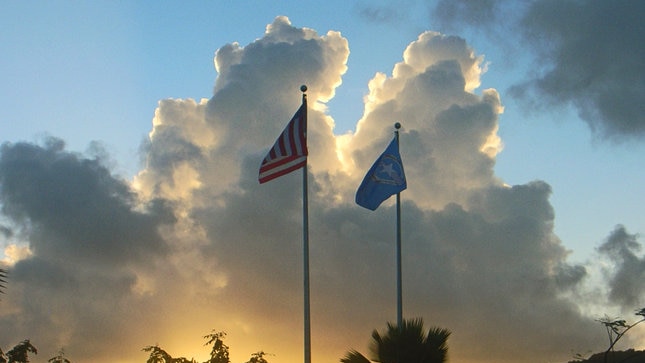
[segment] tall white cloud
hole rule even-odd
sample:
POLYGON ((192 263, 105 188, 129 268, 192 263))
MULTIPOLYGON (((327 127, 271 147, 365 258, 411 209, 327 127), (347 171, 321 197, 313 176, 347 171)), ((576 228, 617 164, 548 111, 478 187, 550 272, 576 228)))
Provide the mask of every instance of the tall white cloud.
POLYGON ((294 27, 286 17, 277 17, 262 37, 247 45, 227 44, 214 53, 218 77, 210 100, 160 100, 149 140, 143 148, 146 164, 131 184, 119 180, 97 161, 69 153, 59 146, 4 145, 0 167, 3 214, 23 230, 33 253, 13 266, 9 309, 0 312, 0 322, 20 327, 12 333, 0 332, 2 345, 18 333, 27 336, 42 319, 48 322, 31 340, 42 351, 56 351, 61 345, 79 361, 114 362, 114 345, 120 346, 123 361, 142 361, 142 346, 158 343, 176 356, 198 357, 205 350, 199 337, 213 329, 228 331, 233 361, 242 361, 259 349, 274 354, 276 362, 302 359, 302 269, 300 177, 292 174, 260 186, 256 179, 260 160, 300 104, 300 84, 309 86, 310 216, 313 357, 317 361, 337 361, 349 348, 365 349, 371 331, 394 319, 393 204, 386 203, 373 213, 354 205, 353 196, 360 179, 393 135, 393 122, 402 122, 401 150, 409 187, 403 194, 404 313, 409 317, 423 316, 428 324, 444 326, 454 332, 449 341, 451 360, 463 362, 526 362, 569 359, 571 351, 597 350, 603 339, 601 327, 581 311, 571 292, 582 288, 588 270, 567 263, 567 252, 553 232, 555 214, 549 202, 550 186, 543 181, 508 187, 494 173, 495 157, 503 148, 497 132, 502 103, 495 89, 479 91, 484 60, 460 38, 427 31, 409 45, 391 75, 377 74, 370 82, 364 117, 358 121, 356 133, 336 136, 324 103, 333 97, 347 66, 349 43, 336 31, 321 35, 311 29, 294 27), (23 172, 33 166, 33 152, 47 160, 67 160, 73 165, 62 171, 46 163, 38 173, 61 173, 59 180, 23 172), (95 189, 85 198, 63 199, 86 180, 94 180, 95 189), (32 198, 22 189, 38 181, 46 198, 32 198), (46 208, 49 199, 64 202, 68 209, 46 208), (35 290, 29 286, 38 282, 47 285, 35 290), (11 179, 19 189, 4 186, 11 179), (73 223, 80 215, 87 225, 73 223), (54 217, 60 224, 44 223, 54 217))

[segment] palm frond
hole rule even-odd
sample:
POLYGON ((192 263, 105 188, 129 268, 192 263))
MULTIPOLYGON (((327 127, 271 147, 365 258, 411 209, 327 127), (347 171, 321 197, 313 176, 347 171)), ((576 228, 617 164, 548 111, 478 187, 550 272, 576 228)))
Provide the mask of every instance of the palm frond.
POLYGON ((343 363, 372 363, 366 357, 357 351, 355 350, 350 350, 345 356, 345 357, 339 360, 343 363))
MULTIPOLYGON (((388 322, 385 332, 379 333, 376 329, 372 333, 372 340, 370 344, 370 357, 374 362, 383 363, 442 363, 446 361, 448 351, 447 340, 451 333, 449 330, 441 328, 435 327, 430 328, 427 333, 424 327, 424 323, 422 318, 411 319, 403 320, 400 326, 388 322)), ((344 363, 354 363, 352 362, 343 362, 344 363)))

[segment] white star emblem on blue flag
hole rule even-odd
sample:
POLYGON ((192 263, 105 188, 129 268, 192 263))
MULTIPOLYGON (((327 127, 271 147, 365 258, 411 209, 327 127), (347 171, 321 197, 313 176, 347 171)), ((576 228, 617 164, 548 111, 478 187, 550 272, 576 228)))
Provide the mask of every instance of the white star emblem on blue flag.
POLYGON ((396 138, 395 137, 383 153, 372 166, 364 178, 356 193, 356 203, 361 206, 371 210, 377 209, 380 204, 391 196, 407 188, 407 184, 396 138))

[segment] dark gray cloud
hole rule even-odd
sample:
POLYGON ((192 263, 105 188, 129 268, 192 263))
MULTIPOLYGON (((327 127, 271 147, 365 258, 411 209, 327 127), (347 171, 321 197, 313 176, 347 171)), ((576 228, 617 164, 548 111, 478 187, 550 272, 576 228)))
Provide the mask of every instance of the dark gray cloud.
POLYGON ((629 234, 624 226, 617 226, 602 245, 597 249, 601 254, 609 258, 613 263, 612 268, 609 272, 610 276, 610 291, 609 298, 616 303, 621 305, 626 310, 633 310, 642 306, 645 302, 645 287, 642 282, 645 278, 645 257, 640 257, 636 254, 641 250, 642 246, 638 241, 638 236, 634 234, 629 234))
POLYGON ((433 19, 442 27, 454 30, 460 25, 466 24, 481 27, 487 27, 496 22, 499 18, 504 0, 452 0, 444 1, 440 0, 436 4, 431 13, 433 19))
POLYGON ((0 150, 0 197, 3 215, 8 221, 12 233, 6 236, 28 245, 30 253, 15 263, 11 270, 11 293, 5 302, 9 308, 0 318, 0 324, 11 329, 1 329, 0 338, 3 348, 17 343, 16 339, 30 338, 39 349, 54 352, 62 347, 72 350, 78 359, 90 361, 93 355, 105 354, 109 347, 101 343, 109 340, 113 344, 126 345, 131 335, 123 333, 131 319, 149 320, 130 308, 135 301, 140 302, 140 295, 132 293, 138 288, 137 269, 147 270, 168 253, 168 246, 157 230, 160 225, 173 223, 172 210, 160 200, 151 200, 141 205, 128 183, 112 175, 99 159, 92 159, 66 151, 61 140, 49 138, 42 146, 29 143, 3 144, 0 150))
POLYGON ((0 232, 5 238, 9 238, 13 236, 13 232, 10 227, 0 225, 0 232))
POLYGON ((409 8, 408 4, 402 1, 402 2, 384 4, 379 6, 374 4, 374 2, 360 2, 355 5, 356 12, 364 19, 370 22, 381 23, 388 23, 396 25, 405 20, 408 14, 405 9, 409 8))
POLYGON ((158 255, 165 253, 165 245, 155 228, 162 222, 171 222, 170 210, 157 201, 150 202, 147 214, 135 211, 137 198, 126 182, 116 178, 96 159, 87 159, 64 150, 64 143, 57 139, 48 139, 44 146, 26 143, 4 144, 0 150, 0 193, 2 200, 2 212, 15 223, 25 227, 33 252, 60 261, 76 258, 91 263, 124 263, 142 258, 146 254, 158 255))
POLYGON ((542 69, 541 74, 524 85, 555 103, 570 103, 576 107, 581 118, 585 120, 594 131, 605 136, 619 138, 627 136, 641 137, 645 136, 645 86, 645 68, 642 61, 645 57, 645 46, 642 40, 645 35, 645 27, 641 15, 645 13, 645 2, 621 0, 617 1, 580 2, 576 1, 537 1, 529 9, 522 22, 527 40, 538 52, 540 59, 546 59, 551 63, 542 69))
POLYGON ((645 26, 641 20, 645 7, 643 2, 625 0, 584 2, 572 0, 559 1, 535 0, 520 4, 510 1, 494 0, 486 1, 438 1, 432 9, 433 19, 452 30, 458 25, 467 25, 485 30, 497 37, 497 29, 510 27, 525 45, 525 49, 533 54, 535 71, 527 75, 527 79, 511 88, 512 94, 529 100, 529 104, 545 109, 549 106, 573 105, 581 117, 597 135, 614 140, 629 138, 642 138, 645 134, 645 73, 642 60, 645 56, 645 47, 642 40, 645 35, 645 26))

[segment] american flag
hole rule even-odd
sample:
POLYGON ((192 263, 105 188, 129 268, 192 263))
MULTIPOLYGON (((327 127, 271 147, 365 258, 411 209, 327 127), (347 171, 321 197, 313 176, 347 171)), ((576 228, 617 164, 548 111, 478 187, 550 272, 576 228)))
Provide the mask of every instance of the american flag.
POLYGON ((303 167, 306 165, 308 152, 306 141, 307 113, 307 109, 306 102, 303 102, 302 106, 299 108, 262 162, 259 172, 259 180, 260 184, 264 183, 303 167))

